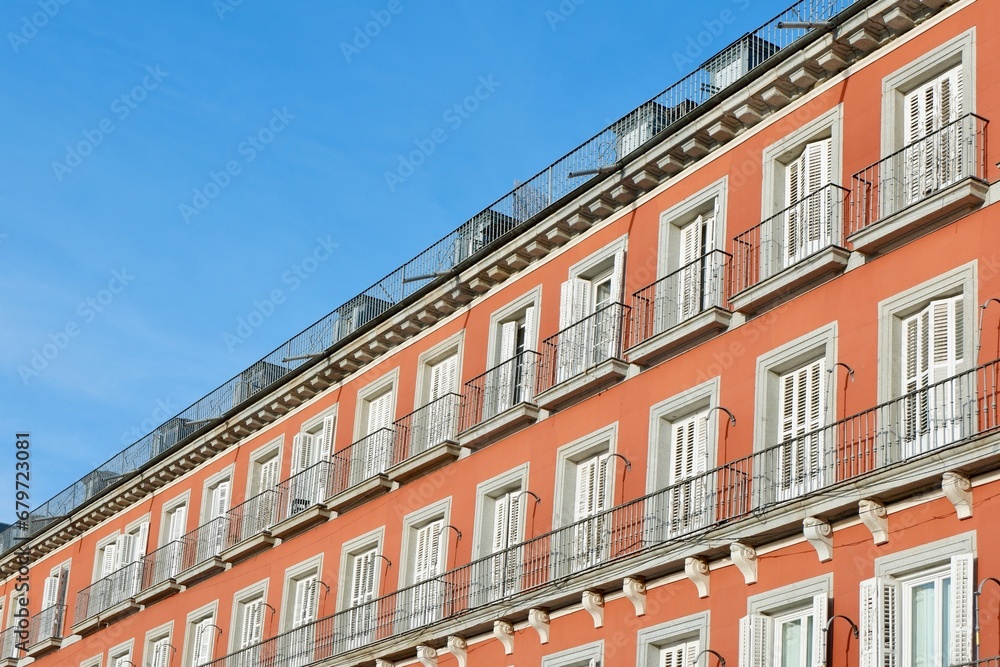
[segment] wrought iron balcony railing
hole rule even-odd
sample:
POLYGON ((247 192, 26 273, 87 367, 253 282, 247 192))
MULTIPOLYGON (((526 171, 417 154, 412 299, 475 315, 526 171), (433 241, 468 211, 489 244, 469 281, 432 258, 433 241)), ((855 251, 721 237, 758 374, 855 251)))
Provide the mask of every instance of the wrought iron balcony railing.
POLYGON ((29 647, 50 639, 63 639, 63 623, 65 618, 66 604, 57 604, 43 610, 31 618, 29 622, 27 646, 29 647))
POLYGON ((331 461, 333 467, 332 478, 331 495, 336 495, 384 472, 388 469, 391 458, 395 436, 394 430, 390 428, 381 428, 333 454, 331 461))
POLYGON ((76 600, 74 614, 74 623, 78 623, 83 620, 102 613, 130 599, 139 591, 143 574, 144 562, 140 560, 124 566, 95 582, 78 593, 76 600))
POLYGON ((565 328, 542 342, 540 371, 537 380, 539 393, 579 375, 609 359, 621 359, 623 342, 627 320, 628 307, 620 303, 610 303, 584 319, 565 328))
POLYGON ((0 661, 11 658, 18 659, 21 657, 21 650, 16 646, 20 643, 21 637, 18 633, 18 628, 16 624, 3 630, 0 634, 0 661))
POLYGON ((393 449, 389 464, 391 466, 409 459, 442 443, 456 440, 462 397, 456 393, 448 393, 396 421, 394 427, 393 449))
POLYGON ((727 308, 726 277, 732 255, 720 250, 714 250, 672 272, 653 283, 635 292, 632 297, 632 319, 629 347, 639 344, 712 308, 727 308))
POLYGON ((229 530, 229 517, 225 515, 210 520, 183 536, 180 540, 183 544, 183 556, 182 560, 183 570, 188 570, 203 564, 215 558, 222 552, 226 545, 226 540, 229 530))
POLYGON ((980 434, 1000 428, 1000 360, 996 360, 754 453, 693 476, 665 488, 509 547, 431 578, 310 623, 310 644, 296 644, 287 632, 213 661, 210 667, 235 667, 249 664, 288 667, 324 660, 422 626, 478 609, 521 593, 533 591, 581 573, 752 514, 898 464, 921 455, 942 450, 980 434))
POLYGON ((965 179, 986 180, 986 136, 987 120, 974 114, 968 114, 923 137, 855 174, 853 178, 847 234, 854 234, 930 197, 965 179))
POLYGON ((184 558, 185 542, 181 539, 170 542, 147 554, 143 560, 142 590, 146 590, 175 578, 178 574, 184 570, 184 558))
POLYGON ((804 261, 825 249, 835 246, 844 247, 843 219, 847 190, 839 185, 829 184, 820 188, 771 217, 734 238, 734 246, 731 294, 736 294, 804 261))
POLYGON ((278 489, 267 489, 243 502, 229 510, 229 532, 227 538, 226 548, 230 547, 248 540, 265 531, 269 530, 276 521, 279 499, 281 495, 278 489))
POLYGON ((331 489, 331 472, 333 467, 330 461, 324 459, 281 482, 275 487, 276 495, 276 505, 275 524, 288 519, 317 504, 329 497, 331 489))
POLYGON ((539 353, 529 350, 516 355, 467 382, 464 389, 460 430, 465 431, 513 407, 523 403, 531 403, 533 399, 539 358, 539 353))
MULTIPOLYGON (((591 176, 569 176, 573 173, 611 165, 640 149, 648 141, 683 121, 691 112, 807 35, 808 28, 778 28, 781 21, 826 21, 855 4, 858 0, 798 0, 771 20, 737 39, 688 75, 522 183, 396 270, 312 325, 100 466, 34 509, 27 523, 27 535, 34 535, 171 448, 175 443, 260 393, 317 354, 333 346, 427 286, 439 274, 447 272, 476 255, 507 241, 521 224, 589 182, 591 176)), ((11 550, 25 531, 14 526, 0 532, 0 553, 11 550)))

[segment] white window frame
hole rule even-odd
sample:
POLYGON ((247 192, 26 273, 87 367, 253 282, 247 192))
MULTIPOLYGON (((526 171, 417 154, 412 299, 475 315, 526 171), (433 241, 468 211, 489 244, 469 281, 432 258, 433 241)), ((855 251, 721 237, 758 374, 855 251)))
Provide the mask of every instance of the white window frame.
POLYGON ((115 667, 118 659, 125 658, 131 661, 134 654, 133 650, 134 646, 134 638, 112 647, 108 651, 108 667, 115 667))
MULTIPOLYGON (((556 501, 553 505, 553 526, 559 528, 573 523, 575 511, 576 471, 577 464, 594 456, 615 454, 616 450, 618 427, 618 421, 558 448, 557 455, 555 494, 556 501)), ((608 481, 610 501, 609 507, 614 506, 617 472, 617 462, 608 481)))
MULTIPOLYGON (((281 606, 281 632, 286 632, 292 629, 294 618, 295 587, 299 581, 315 576, 318 582, 323 580, 323 552, 286 569, 284 575, 284 582, 281 606)), ((322 602, 325 596, 326 592, 321 585, 317 584, 316 599, 316 606, 313 612, 314 620, 322 616, 322 602)))
MULTIPOLYGON (((229 644, 228 653, 234 653, 240 650, 243 619, 248 605, 259 599, 266 604, 268 600, 269 579, 264 579, 240 590, 233 595, 232 612, 230 621, 229 644)), ((262 640, 268 636, 269 609, 264 607, 261 619, 261 634, 262 640)))
POLYGON ((976 47, 977 41, 976 26, 928 51, 918 58, 885 77, 882 82, 881 150, 884 157, 890 155, 904 147, 904 99, 907 93, 939 75, 957 66, 962 68, 964 113, 976 112, 976 47))
POLYGON ((747 615, 740 620, 740 667, 770 667, 777 664, 779 649, 777 638, 778 629, 775 622, 811 616, 813 624, 812 653, 806 664, 824 664, 826 653, 825 626, 829 616, 834 576, 827 574, 749 597, 747 601, 747 615), (767 619, 764 635, 760 633, 760 625, 753 618, 767 619), (764 651, 755 653, 753 644, 760 641, 765 642, 764 651))
POLYGON ((80 662, 80 667, 102 667, 104 654, 102 653, 97 655, 90 658, 84 660, 80 662))
POLYGON ((478 586, 471 592, 483 603, 515 591, 519 582, 504 577, 497 580, 496 571, 518 571, 517 563, 507 562, 509 558, 507 554, 498 555, 496 559, 482 560, 496 552, 492 549, 495 529, 495 514, 497 502, 511 494, 518 494, 518 524, 514 529, 517 541, 509 541, 506 546, 510 547, 527 540, 527 516, 534 513, 536 505, 533 498, 528 493, 529 463, 525 463, 477 485, 474 521, 475 530, 472 544, 473 562, 477 563, 472 576, 478 586))
MULTIPOLYGON (((403 521, 401 550, 402 558, 402 565, 399 569, 399 585, 400 589, 413 585, 415 574, 413 570, 414 566, 416 532, 421 528, 435 521, 441 521, 443 527, 450 523, 452 500, 450 496, 408 514, 404 516, 403 521)), ((441 562, 442 572, 447 569, 450 534, 447 529, 442 528, 441 541, 441 562)))
POLYGON ((530 307, 534 308, 533 324, 525 331, 525 349, 537 351, 540 343, 538 326, 542 303, 542 286, 537 286, 521 296, 491 314, 488 337, 487 352, 487 369, 494 368, 505 360, 501 359, 500 328, 503 323, 522 319, 526 310, 530 307))
MULTIPOLYGON (((383 553, 385 527, 380 527, 374 530, 344 543, 341 548, 341 553, 338 582, 344 582, 338 586, 337 603, 337 610, 341 611, 350 607, 352 573, 354 560, 357 555, 374 549, 377 555, 383 553)), ((383 568, 381 564, 375 570, 375 598, 379 597, 381 590, 383 568)))
MULTIPOLYGON (((579 279, 591 281, 600 281, 609 276, 614 284, 616 278, 619 283, 618 294, 611 293, 610 297, 612 303, 624 301, 627 293, 626 284, 625 259, 622 263, 622 275, 617 276, 613 275, 616 254, 621 253, 627 258, 628 235, 623 235, 570 267, 568 274, 569 279, 579 279)), ((593 314, 592 303, 589 307, 588 316, 593 314)), ((594 295, 590 295, 592 300, 594 295)))
POLYGON ((260 487, 260 470, 263 463, 269 461, 273 458, 277 460, 277 466, 276 483, 282 480, 282 457, 284 446, 284 435, 279 435, 278 437, 253 451, 249 456, 245 498, 249 499, 267 490, 260 487))
MULTIPOLYGON (((153 667, 153 651, 156 643, 166 639, 168 645, 171 645, 173 630, 173 620, 162 625, 147 631, 145 634, 143 644, 143 654, 141 662, 148 667, 153 667)), ((174 657, 168 646, 168 665, 174 657)))
POLYGON ((725 250, 726 219, 729 177, 725 176, 721 179, 672 206, 659 215, 659 236, 658 249, 657 280, 680 269, 680 231, 698 217, 710 211, 714 212, 715 218, 712 239, 712 250, 725 250))
MULTIPOLYGON (((187 614, 185 621, 185 629, 182 659, 182 665, 188 665, 194 667, 205 664, 204 662, 195 664, 194 660, 197 638, 196 634, 198 625, 202 622, 207 620, 211 623, 217 625, 218 611, 218 599, 208 604, 187 614)), ((213 628, 209 661, 217 657, 216 643, 221 633, 216 633, 213 628)))
POLYGON ((413 409, 416 410, 426 405, 430 400, 430 385, 431 367, 453 356, 456 357, 456 364, 455 381, 449 392, 458 394, 462 385, 462 373, 464 346, 464 329, 424 351, 418 357, 417 366, 416 390, 414 394, 414 400, 413 409))
POLYGON ((392 397, 390 411, 390 427, 396 420, 398 397, 398 381, 399 369, 395 368, 359 390, 357 394, 353 443, 369 435, 368 430, 368 406, 372 400, 377 398, 387 392, 391 392, 392 397))
POLYGON ((595 642, 544 656, 541 662, 541 667, 602 667, 604 663, 603 659, 604 653, 604 640, 595 642))
POLYGON ((661 653, 663 649, 680 642, 697 641, 699 652, 710 645, 710 612, 706 611, 639 630, 636 638, 637 654, 636 667, 662 667, 661 658, 661 653))
POLYGON ((234 491, 234 483, 235 463, 230 465, 209 477, 203 485, 200 517, 200 526, 208 523, 213 517, 213 510, 211 501, 214 495, 214 491, 221 483, 229 483, 227 499, 227 505, 226 512, 233 507, 234 491))

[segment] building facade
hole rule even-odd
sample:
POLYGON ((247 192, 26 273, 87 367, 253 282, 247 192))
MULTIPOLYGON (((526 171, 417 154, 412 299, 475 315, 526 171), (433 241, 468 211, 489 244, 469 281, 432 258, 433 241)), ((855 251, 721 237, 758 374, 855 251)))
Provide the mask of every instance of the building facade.
POLYGON ((1000 481, 1000 244, 997 153, 987 142, 990 118, 1000 115, 1000 14, 991 0, 803 0, 488 209, 397 271, 34 512, 2 539, 0 665, 107 667, 303 667, 315 665, 513 665, 553 667, 735 665, 746 667, 964 665, 1000 653, 1000 537, 996 520, 1000 481))

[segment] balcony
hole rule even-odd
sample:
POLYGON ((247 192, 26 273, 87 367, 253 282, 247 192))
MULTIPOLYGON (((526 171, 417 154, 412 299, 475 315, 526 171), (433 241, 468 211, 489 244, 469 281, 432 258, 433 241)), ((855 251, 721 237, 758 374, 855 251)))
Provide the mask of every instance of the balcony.
POLYGON ((234 563, 254 555, 275 545, 275 537, 270 530, 274 523, 278 504, 278 490, 268 489, 229 510, 229 532, 227 536, 226 547, 220 556, 225 562, 234 563))
POLYGON ((63 638, 63 623, 65 619, 66 605, 59 604, 49 607, 30 619, 28 630, 27 649, 24 657, 36 658, 59 648, 63 638))
POLYGON ((390 482, 404 483, 422 474, 440 467, 457 459, 460 451, 457 436, 462 397, 455 393, 448 393, 396 421, 394 427, 393 447, 387 474, 390 482))
POLYGON ((185 535, 179 540, 182 544, 182 569, 175 577, 176 583, 183 586, 189 586, 226 569, 226 564, 220 557, 229 530, 228 516, 222 516, 211 520, 185 535))
POLYGON ((560 409, 604 389, 625 377, 629 365, 622 359, 622 349, 628 312, 628 307, 619 303, 612 303, 543 341, 541 353, 541 363, 537 380, 538 390, 535 398, 539 407, 550 410, 560 409))
POLYGON ((463 447, 478 449, 537 421, 539 411, 533 396, 540 355, 533 351, 525 351, 487 371, 466 383, 462 408, 459 442, 463 447))
POLYGON ((99 622, 106 622, 136 611, 141 607, 133 598, 139 590, 143 574, 144 565, 141 560, 125 566, 78 592, 74 613, 74 625, 72 629, 73 634, 87 634, 97 629, 99 622))
POLYGON ((143 560, 143 569, 141 590, 134 596, 136 604, 147 605, 181 591, 183 587, 175 581, 177 576, 183 569, 184 541, 177 540, 168 543, 146 555, 143 560))
POLYGON ((20 651, 16 645, 22 640, 15 623, 1 632, 0 633, 0 667, 16 667, 20 657, 20 651))
MULTIPOLYGON (((501 601, 508 613, 554 600, 579 600, 578 593, 571 597, 558 584, 573 579, 573 591, 617 580, 655 561, 661 567, 683 568, 684 549, 700 549, 710 535, 720 543, 741 539, 750 531, 770 531, 772 535, 801 534, 803 512, 857 517, 858 497, 877 497, 889 500, 940 481, 942 472, 975 463, 981 469, 1000 466, 995 441, 985 442, 977 437, 1000 430, 1000 360, 996 360, 702 473, 655 492, 514 545, 426 580, 332 615, 211 662, 211 667, 265 664, 271 667, 294 667, 338 657, 364 647, 363 661, 379 654, 372 644, 461 616, 466 627, 489 628, 501 601), (309 637, 307 642, 295 641, 294 637, 309 637)), ((454 626, 422 631, 421 642, 455 632, 454 626)))
POLYGON ((331 473, 333 466, 330 461, 322 460, 276 485, 275 512, 275 519, 270 531, 274 537, 285 539, 310 527, 328 520, 332 514, 322 502, 328 497, 330 491, 331 473))
POLYGON ((834 183, 820 188, 792 205, 735 238, 732 294, 730 301, 734 310, 750 314, 758 313, 810 288, 846 267, 850 252, 844 248, 843 231, 843 217, 847 191, 834 183))
POLYGON ((970 113, 853 175, 848 230, 848 239, 856 250, 867 253, 879 252, 900 244, 952 221, 984 203, 988 189, 986 178, 986 132, 988 121, 970 113))
POLYGON ((395 435, 393 429, 382 428, 335 453, 332 457, 332 472, 330 496, 325 502, 326 507, 338 513, 362 503, 368 499, 388 491, 391 485, 385 471, 389 468, 395 435))
POLYGON ((731 317, 726 298, 727 275, 732 256, 716 249, 634 293, 632 299, 632 319, 629 344, 626 354, 630 362, 646 365, 682 351, 729 327, 731 317))

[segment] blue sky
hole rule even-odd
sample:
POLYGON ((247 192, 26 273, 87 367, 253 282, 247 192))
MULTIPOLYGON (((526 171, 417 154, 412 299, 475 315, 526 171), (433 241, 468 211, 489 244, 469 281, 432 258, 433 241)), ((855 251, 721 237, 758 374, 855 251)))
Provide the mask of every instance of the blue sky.
POLYGON ((492 3, 465 1, 368 0, 351 2, 232 0, 138 3, 119 0, 6 0, 0 7, 0 144, 4 169, 0 184, 0 440, 0 521, 13 516, 13 434, 32 433, 32 503, 40 503, 375 281, 553 161, 696 67, 702 60, 783 9, 787 1, 705 0, 696 3, 577 0, 492 3), (277 289, 285 297, 248 337, 236 337, 237 325, 277 289), (435 148, 406 178, 387 178, 419 144, 435 148), (480 98, 473 112, 453 110, 471 95, 480 98))

